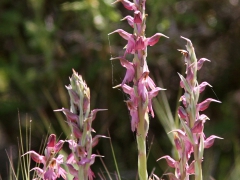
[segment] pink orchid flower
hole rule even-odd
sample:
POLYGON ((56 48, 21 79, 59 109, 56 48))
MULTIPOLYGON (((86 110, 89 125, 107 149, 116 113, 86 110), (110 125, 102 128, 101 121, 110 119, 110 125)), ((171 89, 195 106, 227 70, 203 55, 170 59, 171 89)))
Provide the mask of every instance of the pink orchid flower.
POLYGON ((128 24, 132 27, 134 27, 134 18, 132 16, 128 15, 122 19, 120 20, 127 20, 128 24))
POLYGON ((134 54, 135 52, 135 42, 134 35, 131 34, 121 29, 116 29, 118 30, 112 31, 114 32, 107 34, 110 35, 114 33, 119 33, 119 35, 123 38, 128 41, 126 49, 124 56, 125 58, 126 54, 134 54))
POLYGON ((205 82, 203 82, 196 87, 194 89, 195 93, 197 89, 199 89, 199 93, 203 92, 205 90, 206 86, 212 87, 210 84, 204 81, 205 82))
POLYGON ((165 90, 165 89, 158 87, 155 88, 148 92, 148 109, 152 116, 153 118, 154 116, 154 112, 152 106, 152 99, 157 96, 159 91, 161 90, 165 90))
POLYGON ((126 9, 131 10, 136 10, 137 9, 135 5, 135 3, 133 3, 127 0, 117 0, 111 4, 114 4, 118 2, 121 2, 126 9))
POLYGON ((142 16, 141 12, 137 10, 137 11, 134 12, 134 23, 142 23, 142 16))
POLYGON ((206 110, 209 106, 211 102, 213 102, 222 103, 220 101, 210 98, 208 98, 202 102, 198 104, 197 103, 197 107, 198 111, 202 111, 206 110))
POLYGON ((197 70, 200 70, 201 69, 204 62, 206 61, 211 62, 211 61, 205 58, 203 58, 199 59, 199 61, 197 63, 197 70))
POLYGON ((55 112, 62 111, 65 115, 66 116, 68 121, 73 122, 75 122, 75 124, 78 120, 78 115, 77 115, 73 113, 69 110, 64 108, 60 109, 54 110, 55 112))
POLYGON ((204 140, 204 148, 210 148, 213 144, 216 138, 217 139, 223 139, 223 138, 213 135, 211 135, 211 136, 204 140))
POLYGON ((167 163, 169 166, 174 168, 178 167, 178 161, 174 160, 174 159, 167 155, 165 156, 164 156, 156 160, 158 161, 162 159, 165 159, 167 163))
POLYGON ((111 58, 111 60, 119 59, 122 66, 126 68, 127 70, 124 78, 121 85, 125 84, 127 81, 127 83, 132 81, 134 77, 135 73, 135 67, 133 63, 131 62, 130 62, 124 58, 122 57, 117 57, 115 58, 111 58))
POLYGON ((40 155, 34 151, 29 151, 23 155, 30 154, 30 156, 36 163, 40 163, 43 164, 43 168, 42 169, 38 167, 33 168, 32 170, 36 171, 38 176, 44 180, 55 180, 61 176, 64 179, 66 179, 66 171, 62 168, 60 166, 63 162, 63 155, 58 155, 58 157, 56 159, 55 156, 61 149, 63 145, 64 141, 62 140, 56 143, 56 136, 55 134, 51 134, 48 139, 47 145, 45 151, 45 156, 41 155, 40 155))

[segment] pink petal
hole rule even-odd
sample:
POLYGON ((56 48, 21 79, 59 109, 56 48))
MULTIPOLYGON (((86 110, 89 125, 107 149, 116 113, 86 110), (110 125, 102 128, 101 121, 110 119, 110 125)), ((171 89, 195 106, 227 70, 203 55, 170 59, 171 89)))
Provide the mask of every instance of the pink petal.
POLYGON ((190 158, 191 154, 193 151, 193 147, 190 141, 186 139, 184 140, 185 148, 185 152, 188 159, 190 158))
POLYGON ((204 121, 198 120, 194 123, 194 125, 192 129, 192 133, 202 133, 203 131, 204 125, 203 127, 203 122, 204 121))
POLYGON ((213 102, 222 103, 220 101, 210 98, 207 99, 197 105, 197 107, 199 111, 203 111, 207 109, 212 101, 213 102))
POLYGON ((195 160, 193 160, 191 164, 189 166, 187 170, 187 173, 190 175, 194 174, 195 172, 194 166, 195 160))
POLYGON ((149 97, 148 104, 148 108, 152 116, 153 118, 154 116, 154 112, 152 108, 152 98, 157 96, 159 91, 162 90, 166 90, 158 87, 157 87, 155 88, 149 92, 148 93, 148 99, 149 97))
MULTIPOLYGON (((83 103, 83 111, 84 113, 88 111, 89 108, 90 110, 90 97, 88 97, 88 95, 86 96, 84 96, 83 103)), ((91 95, 89 95, 89 96, 90 96, 91 95)))
POLYGON ((202 121, 205 121, 210 119, 205 115, 205 114, 201 114, 198 119, 202 121))
MULTIPOLYGON (((154 90, 156 86, 153 80, 148 76, 146 77, 147 87, 153 90, 153 88, 154 90)), ((166 89, 161 89, 164 90, 166 89)), ((146 73, 145 71, 144 73, 146 73)))
POLYGON ((82 137, 82 133, 79 128, 79 126, 75 123, 68 123, 70 127, 72 127, 73 134, 76 139, 77 137, 77 139, 82 137))
MULTIPOLYGON (((188 158, 189 158, 192 151, 194 150, 192 149, 193 147, 188 137, 187 137, 185 132, 179 129, 176 129, 169 132, 176 132, 178 133, 178 137, 184 142, 185 150, 185 152, 188 158)), ((178 148, 180 149, 180 145, 178 148)))
POLYGON ((134 23, 142 23, 142 17, 141 12, 137 10, 137 11, 134 12, 134 23))
POLYGON ((51 134, 48 139, 47 146, 48 147, 52 147, 52 149, 55 145, 56 143, 56 135, 55 134, 51 134))
POLYGON ((154 119, 154 112, 152 106, 152 99, 149 99, 148 104, 148 109, 151 114, 151 115, 154 119))
POLYGON ((177 163, 178 163, 178 162, 174 160, 174 159, 167 155, 165 156, 164 156, 158 159, 157 161, 161 160, 162 159, 166 159, 168 165, 171 167, 175 168, 177 163))
POLYGON ((126 55, 127 54, 134 54, 135 52, 135 42, 134 37, 132 34, 131 36, 128 40, 126 50, 124 54, 124 58, 126 55))
POLYGON ((64 169, 60 167, 58 171, 58 174, 60 174, 60 176, 64 179, 68 178, 66 176, 66 174, 67 174, 65 170, 64 169))
POLYGON ((130 97, 131 104, 128 105, 131 105, 133 107, 137 106, 138 102, 138 97, 136 97, 135 90, 131 87, 125 84, 122 86, 123 91, 131 96, 130 97))
POLYGON ((108 109, 95 109, 91 111, 92 122, 95 118, 96 118, 96 116, 97 112, 102 111, 106 111, 108 109))
POLYGON ((197 63, 197 70, 200 70, 204 62, 206 61, 210 62, 211 61, 205 58, 201 58, 197 63))
POLYGON ((162 36, 168 38, 168 37, 161 33, 156 33, 156 34, 149 38, 147 38, 147 45, 152 46, 156 44, 159 40, 160 37, 162 36))
POLYGON ((63 162, 63 158, 65 157, 61 154, 60 153, 56 159, 57 163, 58 164, 62 164, 63 162))
POLYGON ((186 79, 191 85, 192 80, 193 82, 194 75, 192 69, 192 67, 188 67, 187 70, 187 74, 186 79))
POLYGON ((130 112, 131 118, 132 116, 131 121, 131 129, 133 133, 136 129, 137 129, 139 121, 138 114, 139 113, 135 110, 131 110, 130 112))
POLYGON ((129 40, 131 37, 133 35, 127 32, 122 29, 118 29, 108 34, 109 35, 110 35, 114 33, 120 33, 118 34, 126 40, 129 40))
POLYGON ((181 105, 178 109, 178 114, 180 118, 185 119, 187 118, 187 113, 183 107, 181 105))
POLYGON ((174 142, 176 147, 178 151, 181 150, 182 150, 181 142, 180 139, 176 134, 175 132, 174 134, 174 142))
POLYGON ((57 175, 56 174, 53 170, 54 169, 48 169, 44 174, 44 179, 49 180, 56 180, 57 179, 57 175))
POLYGON ((148 92, 145 84, 144 79, 140 79, 138 83, 138 92, 140 97, 142 98, 143 102, 145 102, 148 96, 148 92))
POLYGON ((94 147, 98 144, 99 138, 109 138, 109 137, 102 135, 96 135, 92 140, 92 147, 94 147))
POLYGON ((182 138, 186 136, 186 133, 180 129, 176 129, 171 131, 168 133, 173 132, 177 132, 180 137, 182 138))
POLYGON ((36 172, 39 177, 43 177, 43 171, 44 173, 43 169, 42 169, 38 167, 35 167, 33 168, 29 171, 35 170, 33 171, 37 171, 36 172))
POLYGON ((138 126, 139 120, 138 116, 138 112, 134 110, 131 110, 130 112, 131 118, 132 116, 131 123, 131 129, 133 133, 138 126))
POLYGON ((91 161, 90 160, 90 165, 94 164, 96 156, 97 157, 104 157, 104 156, 93 154, 92 154, 90 159, 91 161))
POLYGON ((68 155, 66 163, 68 164, 72 164, 76 163, 76 161, 73 153, 72 153, 68 155))
POLYGON ((68 121, 75 122, 79 121, 78 120, 78 115, 75 114, 69 111, 68 109, 62 108, 63 109, 53 110, 56 111, 62 111, 65 115, 66 116, 68 121))
POLYGON ((88 171, 88 180, 92 180, 96 177, 95 176, 92 170, 89 168, 88 171))
POLYGON ((145 44, 146 39, 145 39, 141 36, 136 40, 135 49, 136 50, 144 50, 146 47, 146 42, 145 44))
POLYGON ((186 97, 184 95, 180 97, 179 101, 181 102, 181 100, 183 104, 186 108, 187 104, 186 97))
POLYGON ((184 88, 184 84, 182 80, 180 80, 180 87, 183 88, 184 88))
POLYGON ((88 163, 90 163, 91 159, 89 159, 86 157, 84 158, 82 158, 81 161, 78 162, 78 165, 84 165, 88 163))
POLYGON ((219 139, 223 139, 223 138, 213 135, 211 135, 211 136, 207 138, 204 142, 204 148, 209 148, 213 145, 214 141, 216 138, 219 139))
POLYGON ((129 16, 127 16, 124 18, 120 20, 127 20, 129 25, 132 27, 134 26, 134 21, 133 23, 134 18, 133 17, 128 15, 129 16))
POLYGON ((199 88, 199 91, 200 93, 204 91, 206 86, 212 87, 209 83, 205 82, 202 82, 202 83, 193 89, 196 91, 196 88, 199 88))
POLYGON ((67 86, 66 87, 69 93, 71 98, 75 104, 79 104, 79 99, 80 101, 79 95, 72 89, 71 85, 67 86))
MULTIPOLYGON (((139 121, 137 108, 135 107, 131 109, 129 109, 131 117, 132 117, 131 122, 131 128, 132 132, 134 132, 138 126, 139 121)), ((129 107, 129 102, 128 105, 129 107)))
POLYGON ((137 108, 135 104, 130 100, 126 101, 128 108, 130 112, 131 118, 132 116, 131 121, 131 130, 134 132, 138 125, 139 120, 137 108))
POLYGON ((59 141, 58 142, 55 146, 54 149, 55 149, 55 153, 58 153, 61 149, 65 141, 61 140, 59 141))
POLYGON ((162 90, 167 90, 159 87, 157 87, 153 89, 149 92, 149 98, 152 99, 152 98, 157 96, 159 91, 162 90))
POLYGON ((135 4, 127 0, 116 0, 116 1, 111 4, 113 4, 117 2, 121 2, 126 9, 131 10, 136 10, 136 8, 135 4))
POLYGON ((135 65, 124 58, 120 57, 119 60, 120 58, 121 65, 127 69, 124 79, 122 83, 122 85, 126 83, 124 82, 131 82, 133 80, 135 72, 134 66, 135 65))
POLYGON ((67 143, 68 141, 69 147, 72 151, 74 151, 77 146, 77 143, 73 140, 66 140, 67 143))
POLYGON ((37 163, 40 163, 45 164, 46 162, 46 160, 44 156, 40 155, 34 151, 28 151, 28 152, 22 155, 23 156, 27 154, 30 154, 30 156, 32 159, 33 160, 37 163))
POLYGON ((120 87, 122 87, 123 91, 131 96, 135 95, 134 90, 133 88, 125 84, 124 84, 120 87))

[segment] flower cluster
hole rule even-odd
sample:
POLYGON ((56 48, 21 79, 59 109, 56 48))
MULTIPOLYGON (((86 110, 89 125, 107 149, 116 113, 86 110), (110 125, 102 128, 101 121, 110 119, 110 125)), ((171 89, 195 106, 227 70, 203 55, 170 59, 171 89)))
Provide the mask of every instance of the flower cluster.
POLYGON ((48 139, 47 145, 45 149, 45 155, 40 155, 34 151, 29 151, 23 155, 30 154, 31 158, 37 163, 39 163, 43 164, 43 168, 36 167, 31 170, 35 170, 38 177, 37 179, 51 180, 55 180, 61 176, 64 179, 66 179, 66 171, 59 165, 63 163, 63 155, 59 155, 56 157, 55 157, 57 154, 61 149, 65 141, 61 140, 56 143, 56 135, 52 134, 51 134, 48 139))
POLYGON ((96 132, 92 128, 92 123, 95 118, 98 111, 102 111, 106 109, 95 109, 90 112, 90 91, 86 84, 83 80, 81 76, 79 75, 73 70, 73 74, 70 80, 70 85, 66 87, 68 91, 70 98, 70 103, 71 105, 70 110, 64 108, 54 111, 62 111, 65 115, 67 119, 67 123, 70 127, 72 132, 72 139, 63 141, 62 139, 56 144, 56 135, 52 134, 49 137, 46 149, 45 150, 45 156, 40 155, 34 151, 30 151, 24 154, 29 154, 34 161, 38 163, 41 163, 45 166, 42 168, 36 167, 32 169, 36 171, 39 178, 45 180, 55 180, 61 176, 64 179, 66 179, 66 173, 64 169, 59 166, 63 163, 63 154, 55 158, 56 154, 60 151, 65 141, 69 143, 69 148, 73 151, 68 156, 66 162, 64 162, 67 166, 70 173, 74 177, 73 180, 92 180, 95 176, 90 167, 94 162, 96 157, 103 157, 103 156, 92 154, 92 148, 97 145, 99 137, 106 138, 108 137, 101 135, 97 135, 92 139, 92 132, 96 132))
POLYGON ((197 61, 193 46, 190 40, 186 38, 182 37, 183 39, 187 41, 186 50, 178 50, 183 54, 185 58, 186 70, 186 78, 179 74, 181 80, 180 85, 184 90, 184 95, 180 99, 183 105, 178 108, 178 114, 182 127, 181 129, 173 130, 174 136, 174 140, 177 151, 178 152, 179 160, 175 160, 169 156, 164 156, 159 159, 166 159, 169 166, 175 168, 175 174, 168 173, 170 179, 177 180, 179 179, 184 180, 188 180, 190 175, 195 174, 195 180, 199 180, 202 179, 202 169, 201 164, 203 160, 203 154, 204 148, 209 148, 213 145, 215 137, 221 139, 220 137, 213 135, 207 138, 205 136, 204 131, 204 124, 209 118, 204 114, 199 113, 206 110, 211 102, 216 102, 220 103, 221 102, 211 98, 206 99, 202 102, 198 103, 200 93, 204 91, 206 86, 212 86, 206 82, 198 83, 197 78, 197 71, 200 70, 204 62, 209 60, 205 58, 202 58, 197 61), (192 154, 194 159, 189 163, 192 154))
MULTIPOLYGON (((159 91, 164 89, 157 87, 151 77, 149 76, 150 72, 147 63, 147 47, 155 45, 161 36, 169 38, 161 33, 157 33, 150 37, 145 37, 146 21, 145 6, 146 0, 134 0, 131 2, 128 0, 117 0, 113 3, 121 2, 127 10, 133 11, 133 16, 128 15, 124 18, 133 29, 133 33, 129 33, 119 28, 108 35, 117 33, 127 41, 124 54, 121 56, 110 59, 113 60, 119 60, 122 66, 126 69, 126 73, 121 84, 115 86, 121 88, 130 97, 125 101, 131 116, 131 130, 136 133, 137 146, 138 150, 138 174, 140 180, 150 180, 152 178, 148 176, 147 167, 146 144, 146 137, 148 133, 149 123, 149 113, 154 118, 154 112, 152 106, 152 99, 157 96, 159 91), (133 61, 126 60, 129 56, 133 55, 133 61)), ((30 151, 24 154, 29 154, 35 162, 43 164, 43 168, 37 167, 33 168, 39 179, 48 180, 55 180, 59 178, 67 179, 66 172, 60 165, 64 163, 75 180, 92 180, 96 177, 90 167, 94 162, 96 157, 104 157, 92 153, 92 149, 97 145, 99 138, 107 138, 106 136, 100 135, 92 136, 93 129, 92 124, 96 117, 97 112, 106 109, 98 109, 90 110, 90 90, 80 74, 79 76, 73 69, 73 74, 70 80, 70 85, 66 86, 70 97, 70 109, 63 108, 54 111, 62 111, 66 117, 67 123, 71 129, 71 139, 63 141, 63 140, 56 142, 56 135, 52 134, 49 136, 44 155, 40 155, 34 151, 30 151), (63 160, 63 155, 57 155, 65 142, 67 142, 71 151, 65 162, 63 160)), ((197 73, 201 68, 204 62, 209 60, 203 57, 197 61, 193 45, 189 39, 181 37, 187 41, 186 50, 178 50, 184 55, 186 67, 186 77, 179 74, 181 80, 180 85, 184 90, 184 94, 180 99, 182 104, 178 109, 178 116, 181 123, 181 128, 171 131, 174 135, 174 141, 178 156, 177 160, 167 155, 160 158, 166 160, 168 165, 175 169, 175 173, 166 173, 171 180, 189 180, 189 175, 195 175, 195 180, 202 180, 202 165, 204 149, 209 148, 213 145, 215 139, 220 137, 213 135, 206 137, 204 133, 204 124, 209 118, 201 112, 206 110, 211 102, 215 102, 220 103, 220 101, 210 98, 199 103, 199 97, 206 87, 211 85, 206 82, 198 83, 197 78, 197 73)), ((152 173, 153 178, 160 179, 152 173)))
POLYGON ((87 84, 83 81, 82 76, 78 75, 73 69, 73 74, 70 80, 70 85, 66 87, 68 91, 70 98, 70 103, 71 105, 70 110, 64 108, 54 111, 62 111, 65 115, 67 119, 67 122, 70 127, 72 131, 72 139, 67 141, 72 152, 67 158, 66 164, 67 164, 70 173, 74 176, 74 180, 92 180, 95 176, 90 167, 94 163, 95 157, 100 156, 92 153, 92 148, 97 145, 99 137, 106 137, 101 135, 97 135, 92 139, 92 132, 96 132, 92 128, 92 123, 96 117, 96 113, 106 109, 95 109, 90 112, 90 90, 87 86, 87 84))
POLYGON ((136 130, 139 120, 138 113, 138 109, 139 103, 144 106, 145 112, 150 112, 153 117, 154 113, 152 109, 152 98, 156 96, 161 88, 157 87, 153 81, 149 76, 149 72, 146 60, 147 53, 147 46, 152 46, 156 44, 161 36, 168 37, 160 33, 157 33, 151 37, 147 38, 145 36, 145 30, 146 26, 145 23, 146 19, 145 8, 145 0, 138 0, 133 3, 127 0, 118 0, 113 3, 121 2, 126 9, 134 11, 134 17, 128 15, 122 20, 127 20, 130 26, 134 28, 134 33, 132 34, 125 31, 121 29, 118 29, 109 34, 117 33, 123 38, 127 41, 126 49, 124 55, 120 57, 116 57, 111 59, 112 60, 119 59, 122 66, 126 69, 126 73, 124 78, 121 84, 123 91, 129 95, 130 99, 126 101, 129 110, 132 117, 132 131, 136 130), (126 57, 127 54, 134 54, 133 62, 127 61, 126 57), (126 83, 131 83, 129 82, 133 82, 133 87, 128 86, 126 83))
POLYGON ((130 112, 131 118, 131 130, 136 131, 137 135, 138 151, 139 154, 138 159, 139 163, 138 169, 140 180, 144 180, 148 179, 146 171, 147 168, 146 163, 146 154, 145 139, 148 133, 149 121, 148 113, 150 113, 154 118, 154 114, 152 106, 152 98, 154 98, 162 88, 157 87, 153 81, 150 77, 146 59, 147 55, 147 46, 152 46, 156 44, 161 36, 166 37, 164 34, 158 33, 150 37, 145 37, 146 21, 147 14, 145 14, 145 6, 146 0, 134 0, 134 3, 127 0, 118 0, 113 3, 121 2, 126 9, 133 11, 133 16, 127 16, 122 20, 127 20, 128 24, 134 29, 132 34, 127 32, 122 29, 118 29, 109 34, 117 33, 123 38, 127 41, 126 49, 124 55, 119 57, 113 58, 111 60, 119 59, 122 66, 126 69, 126 73, 124 78, 121 84, 116 87, 121 86, 122 90, 129 95, 129 99, 126 102, 128 108, 130 112), (132 63, 126 59, 126 55, 133 54, 134 56, 132 63), (133 84, 132 88, 129 84, 133 84))

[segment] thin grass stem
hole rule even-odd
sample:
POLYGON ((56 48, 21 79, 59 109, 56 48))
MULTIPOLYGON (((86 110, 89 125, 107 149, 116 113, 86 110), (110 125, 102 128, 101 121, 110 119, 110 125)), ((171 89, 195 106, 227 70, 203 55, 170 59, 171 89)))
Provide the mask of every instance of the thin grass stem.
MULTIPOLYGON (((17 178, 17 176, 16 176, 13 164, 11 155, 8 154, 7 150, 5 150, 9 161, 10 166, 9 170, 10 174, 10 180, 12 176, 11 175, 13 172, 13 176, 15 177, 16 180, 17 178)), ((12 154, 11 150, 10 149, 10 154, 12 154)))
MULTIPOLYGON (((114 161, 115 167, 117 172, 118 178, 118 180, 121 180, 121 178, 118 167, 115 155, 114 149, 112 144, 111 137, 110 139, 109 137, 111 149, 114 161)), ((110 137, 110 134, 108 130, 108 136, 110 137)))
MULTIPOLYGON (((111 176, 103 160, 102 161, 102 157, 100 157, 101 162, 108 176, 109 180, 112 180, 111 176)), ((98 155, 100 155, 100 154, 97 150, 98 155)))

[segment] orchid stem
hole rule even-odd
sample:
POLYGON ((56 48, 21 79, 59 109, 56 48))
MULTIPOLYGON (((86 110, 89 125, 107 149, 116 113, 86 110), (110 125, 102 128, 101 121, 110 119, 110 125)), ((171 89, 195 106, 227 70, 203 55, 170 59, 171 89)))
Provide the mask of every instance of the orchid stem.
POLYGON ((140 108, 139 109, 139 121, 140 121, 138 125, 137 131, 137 135, 138 153, 138 172, 140 180, 147 180, 148 176, 147 170, 147 166, 146 149, 146 132, 147 134, 145 127, 145 118, 148 118, 148 114, 147 113, 143 113, 140 111, 144 109, 140 108))
POLYGON ((195 165, 194 163, 195 171, 195 180, 202 180, 202 169, 201 160, 199 160, 198 156, 199 152, 198 150, 199 146, 197 145, 195 145, 194 148, 194 153, 195 165))

